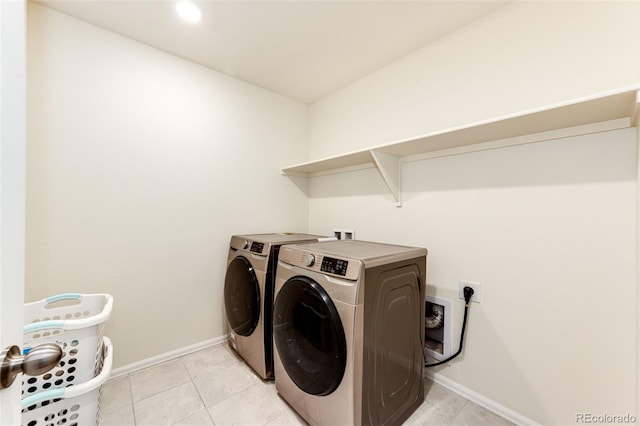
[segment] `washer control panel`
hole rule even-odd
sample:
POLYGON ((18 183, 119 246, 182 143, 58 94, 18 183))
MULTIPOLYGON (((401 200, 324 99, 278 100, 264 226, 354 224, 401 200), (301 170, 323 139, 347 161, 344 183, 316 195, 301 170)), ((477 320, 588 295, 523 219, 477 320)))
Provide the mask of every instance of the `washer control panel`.
POLYGON ((340 259, 324 256, 321 263, 320 271, 342 276, 346 276, 349 262, 346 260, 340 259))
POLYGON ((360 260, 340 258, 313 251, 305 250, 294 245, 288 245, 281 248, 279 256, 279 260, 288 264, 316 272, 349 280, 358 280, 362 264, 360 260))

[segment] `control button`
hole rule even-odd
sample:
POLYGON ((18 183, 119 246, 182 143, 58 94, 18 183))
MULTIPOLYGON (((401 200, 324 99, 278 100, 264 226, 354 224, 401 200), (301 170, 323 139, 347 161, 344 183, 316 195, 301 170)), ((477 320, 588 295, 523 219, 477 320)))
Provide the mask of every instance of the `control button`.
POLYGON ((316 260, 314 255, 310 253, 306 255, 304 261, 306 266, 310 266, 314 265, 315 261, 316 260))
POLYGON ((249 241, 245 240, 246 241, 243 241, 242 245, 242 249, 246 249, 249 245, 249 241))

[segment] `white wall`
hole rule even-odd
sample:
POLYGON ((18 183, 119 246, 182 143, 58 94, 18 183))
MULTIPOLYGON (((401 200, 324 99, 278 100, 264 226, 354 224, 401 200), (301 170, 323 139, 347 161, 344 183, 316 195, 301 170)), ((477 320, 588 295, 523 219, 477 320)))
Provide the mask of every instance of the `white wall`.
POLYGON ((636 357, 637 179, 635 130, 626 130, 410 163, 403 166, 404 207, 397 208, 374 169, 310 179, 308 205, 303 181, 278 176, 277 169, 307 159, 307 148, 299 142, 309 139, 311 159, 357 149, 632 84, 640 81, 638 2, 516 2, 311 106, 309 137, 307 133, 307 107, 33 4, 29 12, 29 108, 27 190, 27 301, 64 291, 110 291, 116 298, 116 309, 106 331, 114 338, 119 366, 224 334, 221 288, 229 236, 238 232, 297 230, 326 233, 335 227, 355 229, 358 238, 428 247, 428 292, 454 300, 458 278, 481 282, 484 302, 473 306, 464 358, 438 372, 542 424, 574 424, 576 412, 623 414, 636 411, 636 357))
POLYGON ((640 2, 575 2, 569 1, 535 2, 520 1, 512 3, 481 19, 366 77, 311 106, 309 159, 316 159, 382 144, 548 105, 637 83, 639 79, 640 2))
MULTIPOLYGON (((540 143, 406 163, 402 169, 403 207, 397 208, 376 170, 372 169, 310 178, 309 232, 325 233, 334 228, 354 228, 357 238, 428 247, 428 292, 454 301, 455 330, 459 330, 463 308, 457 298, 458 279, 482 283, 482 304, 473 304, 464 356, 449 367, 440 367, 436 372, 530 419, 545 425, 575 424, 578 412, 637 415, 637 323, 637 138, 635 128, 540 143)), ((640 83, 640 2, 516 2, 310 106, 310 160, 342 153, 640 83)))
POLYGON ((110 292, 115 298, 114 313, 106 328, 114 343, 116 367, 225 335, 222 293, 229 239, 232 234, 254 232, 306 231, 308 217, 304 184, 280 176, 277 171, 284 165, 306 155, 307 106, 250 85, 31 3, 28 18, 28 122, 26 300, 31 301, 62 292, 110 292))
POLYGON ((457 349, 463 304, 457 298, 458 279, 479 282, 482 286, 482 303, 472 305, 464 355, 450 367, 439 367, 437 372, 543 425, 574 424, 576 412, 635 413, 636 329, 636 153, 635 128, 599 134, 408 163, 403 167, 403 206, 398 209, 375 169, 316 177, 310 183, 310 232, 325 233, 336 227, 354 228, 359 239, 419 246, 428 248, 427 293, 453 301, 453 349, 457 349))

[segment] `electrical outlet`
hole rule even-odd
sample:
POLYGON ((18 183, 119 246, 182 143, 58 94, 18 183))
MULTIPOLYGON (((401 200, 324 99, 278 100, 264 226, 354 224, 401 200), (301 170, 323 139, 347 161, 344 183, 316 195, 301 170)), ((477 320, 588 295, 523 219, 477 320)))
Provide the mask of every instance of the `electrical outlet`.
POLYGON ((341 230, 334 229, 333 231, 334 237, 338 240, 342 240, 343 238, 343 234, 341 230))
POLYGON ((474 292, 473 297, 472 295, 471 302, 481 303, 481 284, 474 282, 459 280, 459 298, 464 300, 464 293, 463 291, 464 287, 469 287, 473 288, 474 292))

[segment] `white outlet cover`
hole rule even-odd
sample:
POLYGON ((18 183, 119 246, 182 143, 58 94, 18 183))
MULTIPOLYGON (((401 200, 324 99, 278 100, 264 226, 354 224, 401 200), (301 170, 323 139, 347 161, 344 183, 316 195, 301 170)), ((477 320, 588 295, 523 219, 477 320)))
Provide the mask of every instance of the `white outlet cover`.
POLYGON ((463 289, 467 286, 474 288, 474 293, 471 299, 471 302, 481 303, 482 287, 480 283, 463 280, 459 280, 459 299, 464 300, 464 293, 463 289))

